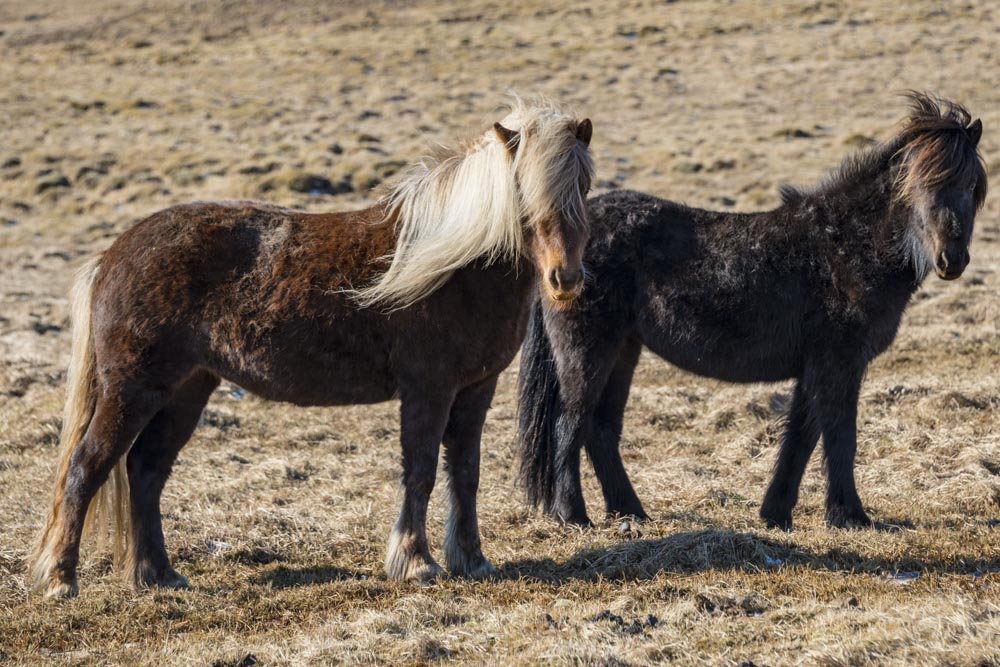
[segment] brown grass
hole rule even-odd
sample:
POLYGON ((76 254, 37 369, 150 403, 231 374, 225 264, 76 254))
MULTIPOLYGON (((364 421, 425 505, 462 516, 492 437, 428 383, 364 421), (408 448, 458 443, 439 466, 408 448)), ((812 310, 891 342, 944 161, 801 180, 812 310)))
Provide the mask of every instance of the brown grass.
MULTIPOLYGON (((605 3, 382 3, 366 8, 301 0, 239 3, 10 0, 0 6, 0 239, 0 664, 247 664, 250 653, 265 664, 488 662, 492 663, 681 664, 1000 664, 1000 337, 1000 207, 990 199, 979 219, 969 272, 958 283, 929 282, 918 294, 893 348, 873 366, 862 393, 858 476, 863 498, 876 518, 900 527, 886 532, 827 530, 822 523, 823 481, 818 461, 807 472, 794 533, 767 531, 755 517, 776 451, 780 414, 789 386, 727 386, 686 375, 651 357, 643 360, 634 385, 623 441, 625 461, 654 521, 641 527, 608 521, 589 531, 567 530, 527 513, 513 484, 514 372, 505 373, 485 433, 481 509, 485 550, 505 576, 495 583, 448 580, 427 588, 385 581, 379 563, 399 497, 396 404, 338 409, 299 409, 219 390, 167 488, 164 506, 168 547, 193 590, 132 593, 107 574, 107 559, 95 555, 81 571, 81 597, 63 604, 27 595, 23 558, 48 508, 69 348, 66 293, 73 266, 144 214, 171 203, 198 198, 253 196, 316 209, 359 207, 365 192, 316 197, 288 186, 302 172, 365 186, 421 155, 429 141, 447 141, 490 120, 506 89, 550 94, 594 119, 598 190, 624 185, 705 206, 750 209, 775 206, 778 182, 814 182, 847 151, 888 135, 905 110, 893 91, 925 88, 963 102, 984 121, 983 153, 995 165, 1000 97, 992 76, 1000 65, 1000 15, 990 4, 849 2, 723 3, 714 1, 605 3)), ((431 536, 441 540, 444 509, 438 492, 432 501, 431 536)), ((601 504, 592 474, 585 485, 595 517, 601 504)))

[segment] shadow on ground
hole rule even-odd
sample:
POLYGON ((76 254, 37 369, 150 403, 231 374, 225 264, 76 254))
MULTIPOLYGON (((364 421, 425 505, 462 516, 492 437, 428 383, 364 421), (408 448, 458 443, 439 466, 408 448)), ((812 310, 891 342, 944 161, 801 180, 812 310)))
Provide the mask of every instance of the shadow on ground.
MULTIPOLYGON (((833 572, 880 574, 904 573, 909 576, 927 573, 976 575, 1000 571, 1000 556, 984 558, 980 555, 964 555, 946 559, 923 558, 919 555, 890 556, 866 555, 836 547, 824 550, 812 550, 799 546, 790 540, 722 529, 706 529, 680 532, 664 538, 648 539, 628 539, 611 546, 581 550, 562 563, 551 558, 523 559, 503 563, 499 568, 500 580, 519 580, 559 585, 573 581, 639 581, 651 579, 661 573, 691 574, 708 570, 758 572, 790 567, 833 572)), ((259 573, 252 580, 255 584, 281 589, 353 580, 358 581, 385 576, 326 565, 295 567, 280 566, 259 573)))
POLYGON ((709 570, 761 571, 781 567, 802 567, 815 570, 857 573, 933 572, 952 574, 978 574, 1000 570, 1000 557, 984 558, 977 555, 967 555, 946 559, 929 559, 916 556, 886 557, 866 555, 838 548, 816 551, 801 547, 790 541, 727 530, 710 529, 682 532, 663 538, 626 540, 613 546, 582 550, 561 564, 550 558, 517 560, 503 564, 499 570, 503 579, 520 579, 559 584, 574 580, 644 580, 653 578, 660 572, 691 573, 709 570))
POLYGON ((364 580, 370 578, 368 574, 332 566, 320 565, 297 568, 282 566, 262 572, 251 580, 255 584, 267 586, 276 589, 281 589, 351 580, 364 580))

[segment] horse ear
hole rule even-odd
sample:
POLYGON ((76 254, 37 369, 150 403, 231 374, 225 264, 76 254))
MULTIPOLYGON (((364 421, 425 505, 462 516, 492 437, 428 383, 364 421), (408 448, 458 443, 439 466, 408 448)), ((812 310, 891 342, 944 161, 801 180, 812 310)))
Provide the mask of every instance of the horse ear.
POLYGON ((976 118, 966 129, 968 135, 970 140, 974 146, 978 145, 982 134, 982 124, 981 119, 976 118))
POLYGON ((580 122, 577 127, 576 136, 579 141, 583 142, 585 146, 589 146, 592 136, 593 129, 591 120, 588 118, 580 122))
POLYGON ((509 129, 503 126, 498 122, 494 122, 494 129, 498 137, 512 155, 515 155, 518 145, 519 135, 518 131, 509 129))

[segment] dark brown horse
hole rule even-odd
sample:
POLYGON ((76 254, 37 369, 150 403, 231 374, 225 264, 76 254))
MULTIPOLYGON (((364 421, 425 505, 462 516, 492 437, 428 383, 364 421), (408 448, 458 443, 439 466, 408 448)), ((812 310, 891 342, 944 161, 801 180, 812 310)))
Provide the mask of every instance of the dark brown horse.
POLYGON ((445 565, 454 574, 481 578, 495 571, 481 552, 476 512, 481 432, 497 378, 516 353, 524 334, 537 271, 554 303, 572 301, 582 285, 581 256, 588 237, 584 200, 592 175, 589 120, 578 121, 549 102, 530 105, 518 103, 501 123, 460 150, 446 151, 416 166, 372 208, 350 213, 312 214, 254 202, 196 203, 167 208, 136 225, 84 268, 73 291, 74 334, 60 466, 53 505, 29 568, 34 584, 55 598, 75 595, 80 539, 86 526, 110 522, 116 544, 116 561, 135 585, 185 586, 187 581, 170 566, 161 527, 160 496, 175 458, 192 433, 208 398, 223 377, 266 398, 303 405, 345 405, 401 399, 404 502, 388 545, 385 568, 391 578, 428 580, 443 572, 430 555, 425 530, 426 508, 435 480, 440 442, 444 443, 451 504, 444 543, 445 565))
POLYGON ((531 500, 562 521, 588 523, 579 477, 580 450, 585 447, 603 489, 607 513, 646 517, 619 455, 619 438, 632 375, 644 345, 671 363, 692 373, 733 382, 768 382, 797 379, 780 453, 760 513, 766 524, 790 529, 803 471, 821 435, 828 479, 826 519, 833 526, 871 526, 854 481, 857 401, 867 365, 892 343, 909 298, 932 270, 947 281, 959 277, 967 265, 974 220, 987 192, 986 174, 976 150, 983 127, 960 106, 913 93, 912 112, 896 137, 853 158, 811 190, 782 189, 783 205, 772 211, 746 214, 698 210, 636 192, 615 192, 589 201, 592 238, 585 256, 589 285, 570 310, 535 306, 521 359, 520 392, 521 473, 531 500))

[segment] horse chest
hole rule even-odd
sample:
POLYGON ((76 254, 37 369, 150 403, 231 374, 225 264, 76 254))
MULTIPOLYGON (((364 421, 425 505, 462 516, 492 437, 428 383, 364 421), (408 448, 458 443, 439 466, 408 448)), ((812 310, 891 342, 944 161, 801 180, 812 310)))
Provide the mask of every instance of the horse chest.
POLYGON ((393 352, 393 364, 400 376, 406 378, 433 378, 435 382, 464 386, 479 382, 497 374, 510 364, 517 352, 526 330, 531 281, 530 277, 522 275, 512 279, 496 270, 471 270, 468 275, 456 275, 455 280, 429 299, 425 308, 416 308, 413 314, 395 323, 396 339, 393 352))

